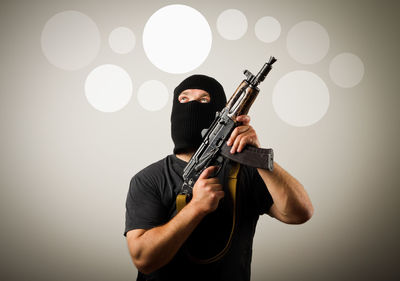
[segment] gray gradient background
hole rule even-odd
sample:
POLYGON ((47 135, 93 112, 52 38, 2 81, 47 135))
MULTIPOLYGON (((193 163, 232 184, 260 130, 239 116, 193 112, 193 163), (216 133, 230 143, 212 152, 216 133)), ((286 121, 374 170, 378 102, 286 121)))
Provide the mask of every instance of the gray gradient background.
MULTIPOLYGON (((255 72, 271 54, 280 59, 269 78, 261 85, 261 94, 250 113, 262 144, 275 149, 276 160, 304 184, 315 206, 315 215, 308 223, 298 226, 285 225, 265 216, 260 219, 255 240, 251 280, 398 280, 399 222, 398 198, 400 193, 398 176, 399 140, 399 28, 400 5, 398 1, 180 1, 200 11, 207 18, 213 33, 213 46, 207 61, 193 72, 213 75, 221 81, 229 96, 243 78, 241 72, 245 67, 255 72), (271 95, 273 87, 281 76, 292 70, 308 70, 317 73, 326 83, 330 91, 330 106, 326 115, 315 125, 303 128, 289 126, 279 119, 272 107, 271 95), (313 20, 324 26, 331 37, 329 54, 319 63, 307 66, 296 63, 288 54, 284 44, 288 30, 301 20, 313 20), (338 88, 330 79, 328 69, 330 60, 341 52, 353 52, 364 61, 365 76, 359 86, 349 89, 338 88), (237 41, 224 40, 217 32, 216 21, 219 14, 229 8, 239 9, 248 17, 249 29, 245 36, 237 41), (262 16, 273 16, 281 22, 282 32, 278 41, 268 44, 259 41, 254 34, 254 23, 262 16)), ((143 27, 153 12, 174 1, 2 1, 0 5, 1 66, 0 71, 0 130, 1 134, 0 199, 0 280, 134 280, 137 272, 130 260, 123 235, 125 199, 130 179, 137 171, 171 152, 172 148, 169 131, 170 101, 162 111, 148 112, 139 106, 136 96, 139 86, 147 80, 156 79, 165 83, 171 93, 174 86, 187 75, 172 75, 158 70, 146 59, 141 42, 143 27), (46 21, 55 14, 65 10, 77 10, 86 14, 96 22, 101 33, 101 52, 91 64, 77 71, 64 71, 50 64, 41 52, 40 37, 46 21), (96 110, 87 102, 84 92, 84 80, 97 65, 112 63, 123 67, 133 79, 133 96, 131 102, 118 113, 104 113, 96 110), (126 55, 116 55, 108 45, 108 35, 115 28, 122 25, 131 28, 138 39, 134 51, 126 55)))

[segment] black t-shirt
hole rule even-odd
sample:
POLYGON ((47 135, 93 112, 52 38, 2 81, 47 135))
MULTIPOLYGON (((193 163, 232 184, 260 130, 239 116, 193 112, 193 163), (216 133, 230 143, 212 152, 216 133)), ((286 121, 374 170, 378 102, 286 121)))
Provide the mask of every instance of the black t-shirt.
MULTIPOLYGON (((228 250, 221 260, 208 264, 197 264, 188 256, 193 255, 204 259, 217 248, 225 245, 232 228, 232 198, 226 194, 227 177, 230 167, 229 163, 224 165, 218 177, 224 188, 226 195, 220 202, 217 210, 205 217, 170 263, 149 275, 138 273, 138 280, 218 280, 241 281, 250 280, 250 274, 253 239, 257 222, 260 215, 267 213, 273 202, 268 190, 256 169, 242 165, 238 177, 236 197, 236 221, 233 236, 228 250)), ((173 155, 169 155, 165 158, 148 166, 135 175, 131 181, 126 203, 126 223, 124 235, 129 231, 135 229, 148 229, 165 224, 176 214, 176 197, 180 190, 183 182, 182 176, 183 170, 187 163, 173 155)))

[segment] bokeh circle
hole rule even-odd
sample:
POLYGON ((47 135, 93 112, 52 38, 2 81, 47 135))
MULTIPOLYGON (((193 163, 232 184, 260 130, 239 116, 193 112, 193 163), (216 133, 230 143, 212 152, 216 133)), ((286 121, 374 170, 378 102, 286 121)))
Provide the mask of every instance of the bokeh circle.
POLYGON ((262 41, 266 43, 270 43, 275 41, 279 38, 281 31, 281 26, 278 20, 272 17, 268 16, 267 17, 263 17, 259 19, 256 23, 255 28, 255 33, 257 38, 262 41))
POLYGON ((41 38, 41 45, 43 53, 50 63, 59 68, 66 70, 77 70, 83 68, 93 61, 98 54, 100 47, 100 34, 97 26, 91 18, 80 12, 72 10, 68 10, 56 14, 47 21, 42 31, 41 38))
POLYGON ((311 21, 303 21, 293 26, 289 31, 287 37, 287 48, 290 55, 293 59, 300 63, 305 64, 314 64, 322 60, 327 54, 329 49, 330 41, 328 33, 324 27, 318 23, 311 21))
POLYGON ((110 33, 108 42, 109 42, 110 47, 115 53, 122 54, 126 54, 130 52, 134 49, 136 41, 136 38, 132 30, 126 27, 121 26, 116 28, 110 33))
POLYGON ((220 35, 224 38, 228 40, 237 40, 243 37, 247 30, 248 24, 246 16, 240 11, 236 9, 229 9, 222 12, 219 16, 217 20, 217 29, 220 35))
POLYGON ((142 84, 139 89, 137 98, 140 105, 145 109, 149 111, 156 111, 160 110, 165 107, 168 101, 168 90, 166 86, 162 82, 155 80, 149 80, 142 84))
POLYGON ((96 109, 102 112, 115 112, 120 110, 127 105, 131 98, 132 94, 132 81, 128 73, 122 68, 116 65, 109 64, 105 64, 97 67, 90 72, 85 81, 85 92, 88 102, 96 109))
POLYGON ((319 121, 327 112, 329 105, 329 91, 324 81, 317 74, 307 71, 301 71, 303 70, 290 72, 283 76, 277 83, 274 88, 272 98, 272 103, 275 111, 280 118, 285 122, 293 126, 300 127, 309 126, 319 121))
POLYGON ((168 73, 179 74, 190 72, 200 66, 206 59, 211 49, 212 41, 212 35, 210 27, 206 19, 200 12, 193 8, 185 5, 168 5, 155 12, 149 19, 145 25, 143 33, 143 45, 145 53, 151 63, 161 70, 168 73))
POLYGON ((341 53, 333 58, 329 66, 329 73, 332 80, 335 83, 339 86, 345 88, 350 88, 358 85, 361 81, 364 75, 364 64, 360 58, 356 55, 351 53, 341 53))

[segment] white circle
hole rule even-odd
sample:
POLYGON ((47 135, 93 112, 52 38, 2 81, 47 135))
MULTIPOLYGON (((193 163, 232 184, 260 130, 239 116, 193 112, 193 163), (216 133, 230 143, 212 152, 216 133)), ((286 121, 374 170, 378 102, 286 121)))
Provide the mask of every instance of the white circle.
POLYGON ((333 58, 330 64, 329 69, 330 76, 333 81, 339 86, 345 88, 350 88, 355 86, 360 83, 363 77, 364 73, 364 65, 361 59, 357 56, 351 53, 342 53, 333 58))
POLYGON ((196 10, 188 6, 182 5, 170 5, 162 8, 155 12, 149 19, 144 27, 143 36, 143 44, 144 50, 147 56, 152 63, 161 70, 169 73, 180 74, 192 71, 201 65, 207 57, 210 51, 212 43, 212 35, 210 27, 204 16, 196 10))
POLYGON ((329 105, 329 92, 327 87, 323 80, 317 75, 311 72, 305 71, 293 71, 283 76, 276 84, 273 91, 272 101, 274 109, 277 114, 284 122, 297 127, 309 126, 319 121, 327 112, 329 105))
POLYGON ((281 26, 279 22, 279 21, 272 17, 264 17, 259 19, 256 23, 255 28, 255 33, 258 39, 264 42, 269 43, 275 41, 279 38, 281 31, 281 26))
POLYGON ((116 28, 110 33, 109 38, 109 44, 112 50, 117 53, 120 54, 126 54, 132 51, 135 45, 136 41, 136 39, 134 33, 129 28, 120 26, 116 28))
POLYGON ((118 66, 110 64, 103 65, 100 65, 90 72, 85 82, 85 92, 88 102, 96 109, 103 112, 115 112, 121 109, 126 105, 127 105, 132 95, 132 81, 129 75, 125 70, 118 66))
POLYGON ((287 38, 287 48, 290 55, 294 60, 303 64, 313 64, 318 62, 324 58, 328 52, 330 43, 329 36, 327 32, 324 27, 317 23, 312 21, 303 21, 293 26, 288 33, 287 38))
POLYGON ((77 70, 87 65, 94 60, 98 53, 100 48, 100 36, 98 28, 94 21, 86 15, 80 12, 70 10, 72 11, 64 11, 56 14, 47 21, 42 31, 41 38, 41 45, 43 53, 50 63, 59 68, 66 70, 77 70))
POLYGON ((219 16, 217 20, 217 27, 218 31, 222 37, 228 40, 237 40, 241 38, 246 33, 248 26, 247 18, 241 11, 234 9, 229 9, 222 12, 219 16))
POLYGON ((157 111, 165 107, 168 101, 168 90, 166 86, 162 82, 155 80, 149 80, 142 84, 139 89, 137 98, 140 105, 145 109, 149 111, 157 111))

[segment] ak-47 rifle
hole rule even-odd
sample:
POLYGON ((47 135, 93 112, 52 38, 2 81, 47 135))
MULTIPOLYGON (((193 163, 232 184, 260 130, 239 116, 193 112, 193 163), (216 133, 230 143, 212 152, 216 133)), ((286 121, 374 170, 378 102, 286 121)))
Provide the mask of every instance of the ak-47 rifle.
POLYGON ((230 154, 229 149, 226 143, 235 127, 239 125, 235 117, 247 114, 259 92, 258 86, 265 78, 272 68, 272 64, 277 61, 273 56, 264 65, 257 75, 254 75, 249 71, 245 69, 244 74, 246 77, 229 100, 221 112, 217 112, 214 120, 209 128, 202 131, 203 142, 191 158, 184 170, 183 177, 184 182, 181 189, 180 194, 186 196, 186 202, 190 202, 193 187, 202 172, 209 166, 216 166, 221 167, 226 158, 228 158, 240 163, 255 167, 264 168, 272 171, 273 167, 273 153, 272 149, 265 149, 248 146, 241 152, 236 154, 230 154))

